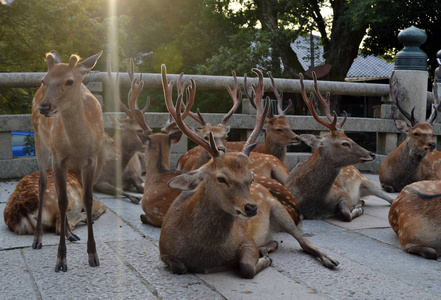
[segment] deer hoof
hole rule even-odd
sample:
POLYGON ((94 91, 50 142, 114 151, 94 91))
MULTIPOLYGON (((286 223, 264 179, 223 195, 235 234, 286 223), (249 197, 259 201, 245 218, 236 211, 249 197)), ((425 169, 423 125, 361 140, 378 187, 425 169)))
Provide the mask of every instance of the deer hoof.
POLYGON ((139 204, 140 200, 141 202, 141 197, 132 197, 128 198, 130 199, 132 203, 137 204, 139 204))
POLYGON ((330 269, 334 269, 340 264, 339 261, 333 259, 329 257, 330 258, 325 258, 324 263, 325 266, 330 269))
POLYGON ((75 242, 80 240, 80 239, 77 235, 71 234, 73 235, 68 236, 68 240, 72 242, 75 242))
POLYGON ((97 258, 91 258, 93 259, 89 259, 89 264, 91 267, 95 267, 100 265, 99 259, 97 258))
POLYGON ((42 247, 42 243, 40 242, 35 242, 37 243, 33 243, 32 246, 33 249, 41 249, 42 247))
POLYGON ((55 272, 59 272, 60 270, 64 272, 68 271, 67 270, 67 264, 57 264, 55 268, 55 272))

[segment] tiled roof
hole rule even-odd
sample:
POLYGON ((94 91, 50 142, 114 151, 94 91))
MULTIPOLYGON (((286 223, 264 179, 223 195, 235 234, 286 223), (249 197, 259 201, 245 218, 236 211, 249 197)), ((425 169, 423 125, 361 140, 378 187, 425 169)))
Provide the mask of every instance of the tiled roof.
MULTIPOLYGON (((350 81, 373 80, 373 79, 388 78, 394 69, 394 63, 388 63, 379 57, 370 55, 370 56, 359 55, 354 61, 346 76, 346 80, 350 81)), ((305 70, 309 69, 311 66, 311 47, 310 34, 306 37, 299 37, 295 42, 291 43, 291 47, 296 53, 300 62, 305 70)), ((319 36, 313 36, 314 52, 314 66, 318 66, 325 63, 323 56, 323 48, 320 44, 319 36)))

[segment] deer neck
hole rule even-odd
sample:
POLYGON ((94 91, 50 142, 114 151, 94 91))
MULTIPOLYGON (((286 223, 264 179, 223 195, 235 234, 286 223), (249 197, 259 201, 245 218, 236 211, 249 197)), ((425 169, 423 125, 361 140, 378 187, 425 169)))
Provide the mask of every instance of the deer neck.
POLYGON ((295 172, 293 185, 299 192, 295 196, 299 198, 316 198, 316 199, 325 197, 329 192, 342 167, 344 167, 332 163, 332 159, 325 155, 322 148, 317 148, 308 160, 295 169, 295 172))
POLYGON ((219 245, 228 238, 234 225, 235 217, 225 212, 218 206, 215 204, 220 200, 214 198, 216 197, 203 182, 192 196, 191 195, 190 205, 186 206, 189 212, 193 216, 190 221, 193 234, 197 237, 206 241, 210 241, 210 244, 219 245), (211 224, 208 227, 207 224, 211 224))
POLYGON ((415 176, 424 156, 425 153, 415 152, 409 144, 409 142, 405 142, 399 145, 403 147, 397 147, 398 153, 396 158, 397 164, 401 167, 396 169, 397 173, 397 181, 402 182, 410 182, 414 181, 415 176))
MULTIPOLYGON (((154 176, 159 173, 170 170, 170 145, 162 140, 160 141, 152 141, 149 145, 145 150, 146 162, 146 170, 148 170, 146 177, 149 176, 154 176)), ((152 136, 152 140, 156 137, 152 136)))
POLYGON ((265 139, 264 149, 264 153, 273 155, 273 156, 277 157, 280 161, 284 162, 286 159, 287 146, 277 144, 272 141, 269 140, 267 136, 265 139))
POLYGON ((132 145, 132 141, 127 139, 127 138, 122 137, 122 134, 120 130, 117 130, 113 138, 116 143, 119 139, 119 141, 121 152, 121 160, 122 168, 124 169, 128 164, 130 160, 135 154, 138 150, 132 145))

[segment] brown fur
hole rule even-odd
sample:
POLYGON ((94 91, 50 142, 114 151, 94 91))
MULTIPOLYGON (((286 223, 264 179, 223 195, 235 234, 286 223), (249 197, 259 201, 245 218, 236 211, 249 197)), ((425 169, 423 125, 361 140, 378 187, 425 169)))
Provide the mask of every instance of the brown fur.
POLYGON ((441 254, 441 181, 420 181, 406 186, 401 192, 390 208, 389 215, 389 221, 393 230, 397 233, 399 240, 405 251, 430 259, 437 259, 441 254))
POLYGON ((429 152, 433 150, 435 145, 433 139, 433 127, 428 123, 418 123, 412 127, 403 125, 399 128, 403 132, 407 132, 407 138, 393 151, 387 156, 380 166, 379 177, 383 189, 388 192, 399 192, 407 185, 416 181, 422 180, 426 178, 431 178, 433 173, 430 172, 430 168, 424 168, 420 169, 423 159, 429 152))
MULTIPOLYGON (((102 113, 100 103, 85 86, 82 82, 83 78, 94 66, 102 52, 91 57, 78 64, 79 57, 72 55, 68 64, 62 63, 58 53, 52 51, 46 55, 48 70, 42 80, 42 84, 36 93, 32 105, 32 120, 34 128, 36 153, 40 172, 39 199, 44 199, 47 182, 46 170, 49 158, 51 156, 61 218, 61 230, 59 247, 55 271, 67 271, 65 236, 68 232, 66 225, 66 213, 68 205, 68 199, 66 189, 67 170, 76 170, 81 173, 83 185, 83 200, 85 204, 87 220, 92 220, 92 210, 93 200, 92 187, 102 167, 102 161, 100 155, 104 130, 102 113)), ((93 232, 92 222, 88 222, 88 246, 89 264, 94 267, 99 264, 93 232)), ((44 201, 40 201, 36 228, 32 247, 39 250, 42 246, 42 209, 44 201)))
MULTIPOLYGON (((17 185, 14 191, 9 197, 4 210, 4 217, 5 223, 10 230, 18 234, 34 234, 37 221, 38 203, 38 192, 39 172, 35 172, 22 178, 17 185)), ((81 221, 86 222, 85 210, 82 201, 83 188, 80 180, 73 172, 68 172, 67 177, 67 192, 69 196, 69 202, 67 210, 67 214, 69 226, 69 231, 73 230, 76 224, 81 221)), ((52 169, 48 169, 47 172, 48 183, 43 206, 42 226, 45 231, 54 231, 60 235, 60 214, 57 201, 57 196, 53 176, 52 169)), ((94 198, 92 216, 95 221, 106 209, 105 204, 95 199, 94 198)))

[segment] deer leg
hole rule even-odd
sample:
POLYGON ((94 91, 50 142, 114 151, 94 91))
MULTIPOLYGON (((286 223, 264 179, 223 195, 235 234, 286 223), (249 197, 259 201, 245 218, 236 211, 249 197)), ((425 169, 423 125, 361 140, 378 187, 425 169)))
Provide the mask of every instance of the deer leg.
POLYGON ((385 193, 372 182, 368 180, 369 181, 363 181, 360 187, 361 194, 361 198, 362 197, 369 195, 373 195, 377 197, 385 200, 390 204, 392 204, 394 200, 385 193))
POLYGON ((274 241, 271 241, 265 245, 261 247, 259 247, 259 252, 261 256, 268 256, 268 254, 275 251, 278 247, 278 242, 274 241))
POLYGON ((340 216, 343 221, 349 222, 353 219, 363 214, 363 209, 361 206, 357 206, 353 208, 352 209, 352 205, 349 205, 347 199, 341 199, 339 203, 338 204, 338 209, 340 213, 340 216))
POLYGON ((439 256, 436 250, 430 247, 423 246, 421 245, 411 244, 407 244, 404 248, 406 252, 413 254, 415 254, 423 257, 427 259, 432 259, 436 260, 439 256))
POLYGON ((66 183, 67 175, 67 171, 56 163, 53 163, 53 175, 56 189, 58 197, 58 204, 60 212, 60 240, 58 249, 57 260, 55 268, 55 273, 60 271, 67 272, 66 251, 66 244, 65 239, 66 227, 67 223, 66 214, 68 206, 68 201, 66 183))
POLYGON ((290 234, 296 239, 303 250, 307 253, 312 255, 316 257, 320 260, 323 265, 330 269, 335 269, 339 265, 338 261, 320 251, 310 242, 303 236, 284 207, 278 203, 272 207, 270 219, 271 225, 274 225, 282 231, 286 232, 290 234))
POLYGON ((179 274, 179 275, 187 273, 187 268, 184 263, 171 256, 167 254, 161 254, 160 257, 163 262, 168 265, 173 274, 179 274))
POLYGON ((39 180, 39 202, 37 218, 37 222, 35 230, 34 235, 32 246, 33 249, 42 249, 42 236, 43 232, 42 223, 42 214, 44 199, 44 194, 46 190, 47 186, 47 168, 49 157, 50 151, 45 147, 40 145, 36 136, 36 147, 37 159, 40 173, 39 180))
POLYGON ((97 191, 107 194, 112 195, 122 195, 129 199, 132 203, 138 204, 142 198, 137 196, 133 196, 125 192, 120 188, 118 188, 114 186, 107 182, 99 182, 101 183, 97 183, 94 187, 97 191))
POLYGON ((95 171, 97 162, 90 159, 88 166, 83 167, 82 171, 83 193, 83 201, 86 212, 88 232, 87 250, 89 262, 89 265, 93 267, 99 266, 99 260, 96 249, 96 244, 94 239, 93 228, 92 208, 93 206, 93 195, 92 191, 93 187, 94 171, 95 171))
POLYGON ((268 256, 259 257, 259 251, 254 243, 240 246, 239 255, 239 269, 240 273, 243 278, 251 279, 258 273, 271 265, 272 261, 268 256))

